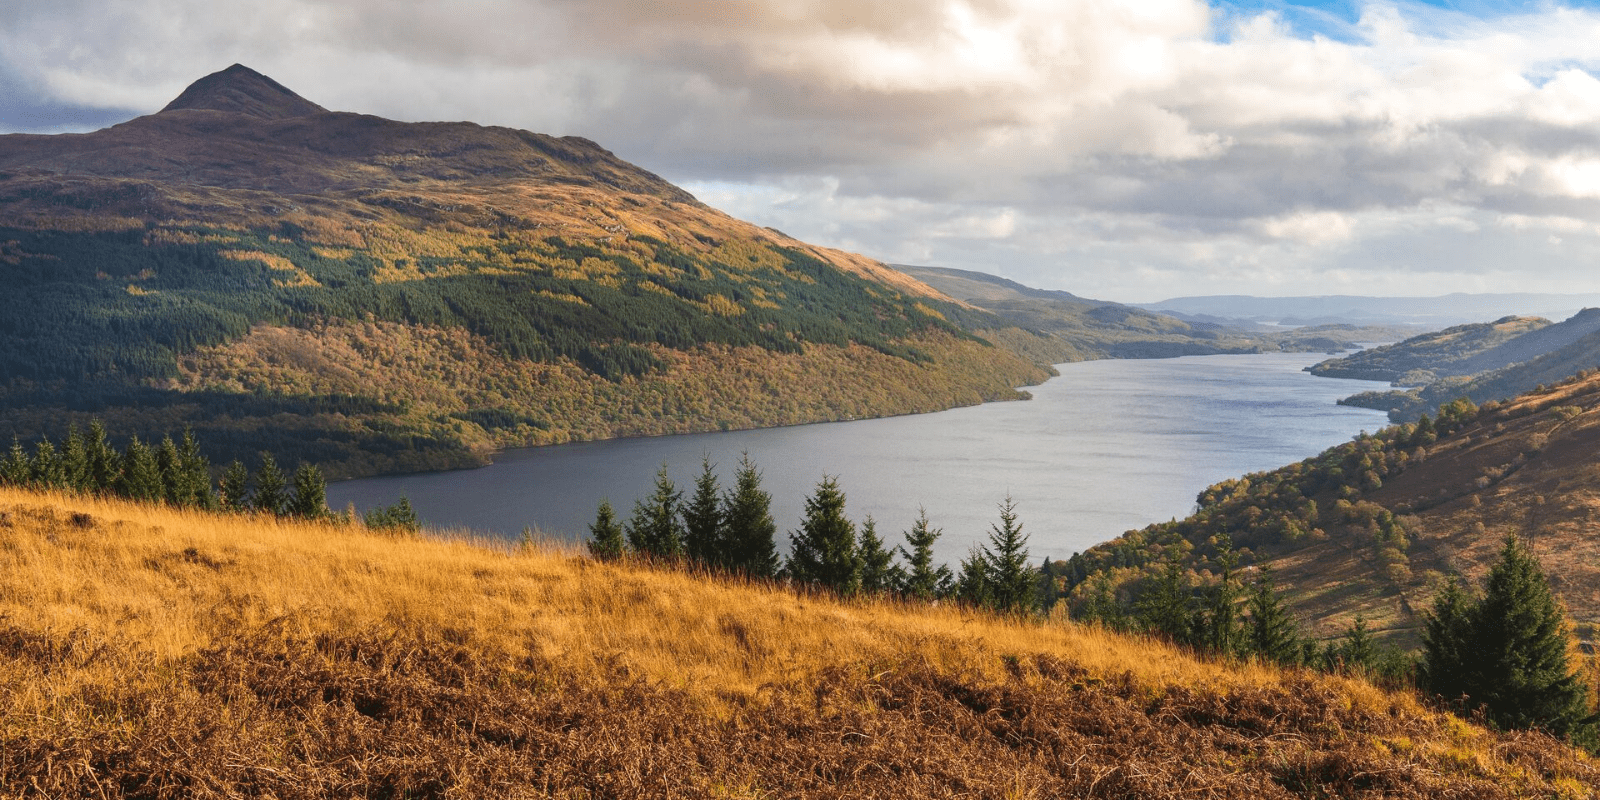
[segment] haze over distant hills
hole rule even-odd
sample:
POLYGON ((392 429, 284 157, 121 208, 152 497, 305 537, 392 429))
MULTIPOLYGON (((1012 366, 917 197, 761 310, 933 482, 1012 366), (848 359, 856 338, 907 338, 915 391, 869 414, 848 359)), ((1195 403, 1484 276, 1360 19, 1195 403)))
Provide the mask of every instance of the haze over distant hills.
POLYGON ((1242 320, 1289 325, 1309 325, 1338 323, 1361 324, 1404 324, 1435 328, 1499 318, 1507 315, 1536 316, 1556 320, 1566 319, 1584 307, 1600 306, 1600 294, 1538 294, 1534 293, 1482 294, 1455 293, 1433 297, 1386 297, 1341 295, 1290 297, 1263 297, 1235 295, 1180 297, 1151 303, 1129 304, 1140 308, 1190 318, 1209 319, 1213 321, 1242 320))

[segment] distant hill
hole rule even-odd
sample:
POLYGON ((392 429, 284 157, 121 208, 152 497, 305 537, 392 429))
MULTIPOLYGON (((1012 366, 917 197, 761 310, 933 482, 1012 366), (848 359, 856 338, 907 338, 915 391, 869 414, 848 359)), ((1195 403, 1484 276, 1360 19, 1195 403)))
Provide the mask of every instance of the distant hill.
MULTIPOLYGON (((1541 351, 1532 339, 1520 347, 1512 345, 1530 334, 1541 333, 1552 324, 1543 318, 1507 316, 1490 323, 1471 323, 1420 335, 1395 343, 1361 351, 1352 355, 1319 363, 1306 369, 1317 376, 1392 382, 1396 385, 1419 385, 1446 376, 1469 374, 1503 366, 1512 362, 1499 360, 1520 354, 1526 357, 1541 351)), ((1539 342, 1557 342, 1562 336, 1539 336, 1539 342)))
MULTIPOLYGON (((0 437, 60 437, 68 424, 100 416, 112 431, 152 436, 192 424, 221 460, 269 448, 287 459, 319 461, 334 476, 479 464, 494 448, 610 437, 773 425, 902 413, 1020 396, 1011 387, 1041 381, 1048 371, 981 335, 1008 324, 865 257, 816 247, 729 217, 590 141, 466 123, 407 123, 325 109, 253 70, 237 65, 197 81, 160 112, 85 135, 0 137, 0 437)), ((1003 339, 1021 344, 1045 338, 1012 329, 1003 339)))
POLYGON ((1600 309, 1586 309, 1558 324, 1523 318, 1505 318, 1496 322, 1462 326, 1311 366, 1313 373, 1334 377, 1371 376, 1409 389, 1384 392, 1366 392, 1343 399, 1341 403, 1388 411, 1394 421, 1412 420, 1460 396, 1480 403, 1507 398, 1600 365, 1600 309))
POLYGON ((1434 329, 1511 315, 1564 319, 1582 308, 1600 305, 1600 294, 1469 294, 1458 293, 1433 297, 1382 297, 1341 295, 1297 297, 1258 297, 1237 295, 1170 298, 1156 303, 1134 304, 1139 307, 1188 318, 1192 316, 1298 325, 1335 324, 1412 324, 1434 329))
POLYGON ((1508 532, 1524 538, 1539 557, 1585 641, 1600 641, 1600 539, 1593 535, 1600 509, 1600 373, 1588 371, 1557 385, 1504 402, 1475 407, 1465 401, 1448 404, 1430 431, 1408 422, 1337 447, 1304 462, 1223 482, 1200 493, 1194 516, 1129 532, 1072 559, 1069 584, 1083 589, 1094 575, 1110 576, 1124 597, 1136 595, 1157 566, 1163 548, 1177 543, 1187 551, 1186 562, 1202 574, 1214 568, 1212 536, 1227 532, 1250 564, 1271 565, 1299 617, 1323 636, 1336 636, 1359 613, 1386 637, 1411 646, 1417 643, 1421 617, 1447 574, 1458 573, 1481 582, 1508 532))
POLYGON ((1361 343, 1395 338, 1402 330, 1391 326, 1329 325, 1290 329, 1272 329, 1253 324, 1183 319, 1119 303, 1088 299, 1063 291, 1035 289, 998 276, 968 270, 901 265, 894 267, 950 296, 982 308, 1023 329, 1046 334, 1056 343, 1051 357, 1055 362, 1091 358, 1139 358, 1274 351, 1339 352, 1361 343))

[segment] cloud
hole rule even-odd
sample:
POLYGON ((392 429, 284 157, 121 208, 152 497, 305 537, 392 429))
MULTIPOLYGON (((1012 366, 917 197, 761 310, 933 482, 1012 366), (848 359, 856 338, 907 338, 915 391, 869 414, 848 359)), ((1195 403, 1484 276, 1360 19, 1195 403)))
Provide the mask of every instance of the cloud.
MULTIPOLYGON (((1405 294, 1460 288, 1600 290, 1586 265, 1600 241, 1600 50, 1600 14, 1554 5, 1485 18, 1410 3, 1362 5, 1343 15, 1284 4, 1216 9, 1194 0, 921 0, 865 4, 843 0, 469 0, 445 5, 370 1, 266 0, 225 6, 198 0, 152 0, 134 6, 60 0, 0 7, 0 71, 54 129, 72 123, 68 108, 158 108, 196 77, 239 60, 327 106, 407 119, 464 119, 592 138, 746 219, 886 259, 986 269, 1040 285, 1140 300, 1157 293, 1315 293, 1376 287, 1405 294)), ((23 130, 25 122, 0 103, 0 123, 23 130)))

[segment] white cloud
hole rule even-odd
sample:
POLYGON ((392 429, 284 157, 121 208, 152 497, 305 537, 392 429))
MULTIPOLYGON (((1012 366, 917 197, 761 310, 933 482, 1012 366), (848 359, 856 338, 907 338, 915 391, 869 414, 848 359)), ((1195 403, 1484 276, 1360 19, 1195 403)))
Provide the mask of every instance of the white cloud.
POLYGON ((1224 18, 1196 0, 923 0, 863 4, 854 0, 485 0, 415 5, 363 0, 272 0, 226 5, 200 0, 153 0, 135 6, 61 0, 0 7, 0 70, 58 103, 157 109, 197 76, 238 61, 262 70, 323 105, 409 119, 464 119, 590 137, 741 216, 800 236, 894 260, 988 269, 1040 285, 1150 300, 1151 293, 1306 292, 1381 287, 1406 294, 1451 288, 1600 290, 1593 270, 1600 199, 1600 13, 1548 5, 1487 20, 1416 4, 1369 3, 1339 39, 1298 35, 1276 14, 1224 18))

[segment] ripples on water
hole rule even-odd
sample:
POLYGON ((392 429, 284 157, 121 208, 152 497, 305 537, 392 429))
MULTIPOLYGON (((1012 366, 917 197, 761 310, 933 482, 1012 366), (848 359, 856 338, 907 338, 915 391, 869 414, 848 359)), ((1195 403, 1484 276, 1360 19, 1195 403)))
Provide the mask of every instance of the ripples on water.
POLYGON ((563 537, 581 535, 603 497, 626 517, 634 500, 650 492, 656 471, 665 461, 681 489, 691 489, 703 454, 709 454, 727 486, 741 453, 747 451, 764 473, 764 487, 772 494, 781 547, 801 516, 804 500, 824 473, 838 476, 853 520, 873 515, 880 533, 894 545, 922 506, 944 534, 936 554, 952 565, 985 536, 1001 498, 1013 496, 1034 557, 1062 558, 1133 528, 1189 514, 1198 491, 1220 480, 1291 463, 1386 424, 1383 413, 1334 405, 1335 399, 1386 384, 1318 378, 1301 369, 1324 357, 1312 354, 1267 354, 1147 360, 1107 360, 1060 365, 1061 376, 1030 390, 1033 401, 989 404, 921 415, 771 429, 585 443, 504 452, 492 466, 475 470, 364 479, 333 484, 327 493, 334 509, 353 502, 362 510, 407 496, 428 523, 514 536, 526 525, 563 537))

